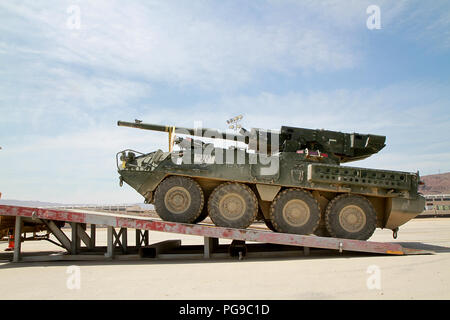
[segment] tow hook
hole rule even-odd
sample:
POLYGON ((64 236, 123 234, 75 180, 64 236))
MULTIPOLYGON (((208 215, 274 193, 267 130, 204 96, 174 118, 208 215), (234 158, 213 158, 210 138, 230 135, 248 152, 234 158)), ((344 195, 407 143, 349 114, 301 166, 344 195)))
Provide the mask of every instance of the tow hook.
POLYGON ((393 232, 393 238, 396 239, 397 239, 399 228, 398 227, 394 229, 393 232))

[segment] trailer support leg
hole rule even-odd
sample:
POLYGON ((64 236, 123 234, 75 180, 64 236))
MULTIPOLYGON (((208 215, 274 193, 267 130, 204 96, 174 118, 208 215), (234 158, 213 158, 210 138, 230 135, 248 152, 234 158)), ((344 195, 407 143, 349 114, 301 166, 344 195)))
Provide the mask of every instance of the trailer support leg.
POLYGON ((108 258, 112 258, 111 259, 114 257, 114 245, 113 232, 115 232, 114 228, 110 226, 108 226, 107 229, 107 253, 104 255, 108 258))
POLYGON ((141 247, 142 245, 147 246, 149 245, 149 231, 147 230, 141 231, 143 230, 137 229, 136 230, 136 247, 141 247))
POLYGON ((90 241, 88 247, 89 249, 93 249, 95 248, 96 238, 96 226, 95 224, 91 224, 90 227, 90 241))
POLYGON ((204 258, 206 259, 210 259, 213 252, 218 246, 219 243, 218 238, 216 238, 204 237, 204 258))
POLYGON ((69 252, 71 251, 71 242, 65 234, 65 233, 60 230, 59 228, 53 221, 49 220, 42 220, 44 223, 52 233, 66 250, 69 252))
POLYGON ((135 238, 136 246, 137 248, 141 247, 141 230, 137 229, 135 231, 135 238))
POLYGON ((49 220, 42 220, 57 239, 65 249, 69 252, 70 252, 71 248, 71 242, 64 232, 61 231, 61 230, 53 221, 49 220))
POLYGON ((305 256, 309 256, 310 254, 310 248, 308 247, 303 247, 303 253, 305 256))
MULTIPOLYGON (((77 224, 77 234, 79 239, 89 248, 91 241, 90 237, 88 235, 85 230, 86 229, 86 225, 84 224, 77 224)), ((81 242, 77 243, 80 244, 80 243, 81 242)), ((80 248, 79 246, 78 248, 80 248)))
POLYGON ((21 258, 21 239, 22 223, 22 219, 20 216, 16 216, 15 223, 15 228, 14 241, 15 241, 14 245, 13 262, 19 262, 21 258))
POLYGON ((70 223, 72 231, 71 244, 71 254, 75 255, 77 254, 80 247, 80 240, 78 234, 78 223, 72 222, 70 223))
POLYGON ((121 228, 122 238, 121 245, 122 243, 122 251, 125 255, 127 252, 127 228, 121 228))

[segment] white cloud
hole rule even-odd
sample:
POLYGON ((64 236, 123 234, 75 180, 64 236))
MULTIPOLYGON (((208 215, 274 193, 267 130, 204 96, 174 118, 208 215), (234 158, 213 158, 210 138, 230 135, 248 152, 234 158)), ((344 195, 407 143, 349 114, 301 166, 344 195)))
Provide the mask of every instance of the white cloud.
POLYGON ((402 33, 407 38, 422 46, 426 47, 430 51, 447 51, 450 47, 450 7, 448 1, 432 1, 425 4, 421 1, 408 1, 404 0, 396 3, 389 16, 389 27, 392 33, 402 33))
POLYGON ((35 65, 31 71, 28 66, 15 66, 16 71, 21 72, 21 76, 14 76, 14 81, 0 81, 0 110, 4 116, 0 116, 0 124, 6 126, 17 129, 26 130, 26 126, 36 129, 63 129, 69 130, 75 126, 77 130, 81 126, 85 128, 97 125, 97 121, 122 112, 126 109, 130 114, 135 112, 129 102, 145 97, 151 97, 152 88, 145 83, 121 78, 93 76, 54 66, 35 65))
MULTIPOLYGON (((266 1, 275 7, 290 8, 293 12, 297 12, 292 8, 299 8, 308 13, 310 18, 314 18, 317 24, 321 24, 326 31, 338 33, 342 37, 344 33, 351 33, 354 38, 362 35, 366 30, 366 21, 369 16, 366 12, 367 6, 374 5, 380 6, 382 33, 389 35, 399 35, 421 46, 426 46, 430 51, 439 50, 447 51, 450 47, 450 7, 448 1, 433 1, 425 2, 418 0, 345 0, 309 0, 305 1, 289 0, 270 0, 266 1)), ((358 43, 352 42, 353 47, 358 47, 358 43)))
MULTIPOLYGON (((431 84, 402 83, 378 89, 365 88, 352 90, 346 89, 305 92, 292 92, 284 94, 276 94, 267 92, 254 95, 228 96, 213 105, 200 105, 196 108, 192 109, 184 120, 194 118, 208 120, 211 125, 223 126, 226 119, 233 115, 243 113, 245 116, 244 121, 248 126, 276 128, 284 124, 293 126, 319 128, 328 128, 334 130, 369 132, 379 133, 391 127, 400 128, 408 128, 426 120, 433 121, 434 127, 439 123, 447 123, 448 115, 435 116, 446 104, 448 87, 431 84)), ((150 118, 150 114, 146 115, 150 118)))
MULTIPOLYGON (((285 20, 281 18, 260 22, 256 19, 234 23, 231 19, 240 14, 241 5, 230 6, 229 12, 223 15, 215 11, 215 5, 208 2, 198 2, 194 5, 182 5, 177 1, 145 3, 109 1, 79 1, 81 30, 70 30, 64 25, 68 17, 65 2, 48 3, 45 7, 30 1, 20 5, 2 4, 10 23, 0 29, 27 39, 32 35, 38 43, 7 43, 6 50, 32 54, 41 59, 80 65, 97 69, 118 72, 123 75, 136 76, 149 80, 163 81, 180 85, 192 85, 215 89, 219 86, 234 87, 251 81, 261 71, 288 73, 296 71, 313 72, 353 68, 359 59, 346 40, 337 38, 312 21, 305 21, 303 10, 297 9, 299 16, 285 20)), ((270 16, 270 9, 261 13, 263 17, 270 16)))

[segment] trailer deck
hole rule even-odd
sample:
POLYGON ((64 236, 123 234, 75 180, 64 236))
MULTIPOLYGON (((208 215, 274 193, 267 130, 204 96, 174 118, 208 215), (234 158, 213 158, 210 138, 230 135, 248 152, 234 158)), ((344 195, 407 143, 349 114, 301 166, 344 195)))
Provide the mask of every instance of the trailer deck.
POLYGON ((204 258, 232 256, 243 258, 247 253, 256 252, 263 254, 265 249, 273 253, 309 254, 310 248, 315 248, 336 250, 340 252, 347 251, 392 255, 426 254, 430 251, 407 248, 397 243, 365 241, 292 234, 278 233, 259 228, 237 229, 219 227, 207 224, 187 224, 162 221, 158 219, 114 213, 97 212, 84 210, 36 208, 4 205, 0 205, 0 215, 15 217, 15 225, 13 262, 29 261, 74 260, 118 259, 143 257, 162 258, 177 256, 184 258, 199 254, 193 246, 181 246, 181 240, 172 240, 149 244, 149 231, 153 231, 200 236, 204 238, 204 244, 200 255, 204 258), (45 224, 48 230, 58 241, 54 243, 65 249, 68 253, 62 255, 32 256, 21 256, 22 230, 23 220, 31 220, 35 222, 45 224), (96 229, 99 225, 107 228, 107 247, 96 246, 96 229), (136 245, 132 247, 128 245, 128 229, 136 229, 136 245), (62 222, 70 224, 71 229, 70 239, 62 229, 62 222), (226 246, 219 246, 219 239, 231 239, 232 243, 226 246), (90 224, 90 233, 86 231, 90 224), (247 244, 254 241, 259 244, 247 244))

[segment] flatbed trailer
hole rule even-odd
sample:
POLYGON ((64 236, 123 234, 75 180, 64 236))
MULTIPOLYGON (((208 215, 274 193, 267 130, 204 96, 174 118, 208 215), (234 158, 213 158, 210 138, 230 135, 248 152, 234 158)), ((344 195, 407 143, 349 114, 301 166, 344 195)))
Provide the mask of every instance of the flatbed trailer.
POLYGON ((395 255, 426 254, 431 252, 422 250, 407 248, 397 243, 365 241, 306 235, 279 233, 260 228, 239 229, 219 227, 207 224, 187 224, 163 221, 155 218, 112 213, 83 210, 57 209, 25 207, 6 205, 0 205, 0 216, 15 216, 15 225, 13 262, 26 261, 38 261, 71 260, 76 261, 106 259, 130 259, 146 257, 155 258, 184 258, 195 257, 210 258, 232 256, 242 258, 247 255, 261 256, 268 253, 274 255, 286 253, 293 255, 309 254, 311 248, 315 248, 376 254, 395 255), (56 237, 57 241, 46 239, 65 249, 66 253, 62 254, 26 256, 21 253, 22 231, 22 224, 26 220, 44 224, 49 233, 56 237), (149 231, 153 231, 200 236, 204 238, 204 244, 198 253, 198 246, 191 246, 181 245, 181 240, 170 240, 157 243, 149 244, 149 231), (96 245, 96 230, 99 226, 107 228, 106 247, 100 247, 96 245), (136 229, 136 245, 132 247, 128 245, 128 229, 136 229), (227 239, 232 240, 231 244, 224 246, 219 245, 219 239, 227 239), (62 225, 70 224, 70 238, 64 231, 62 225), (90 233, 86 228, 90 224, 90 233), (255 242, 258 244, 250 244, 246 242, 255 242))

